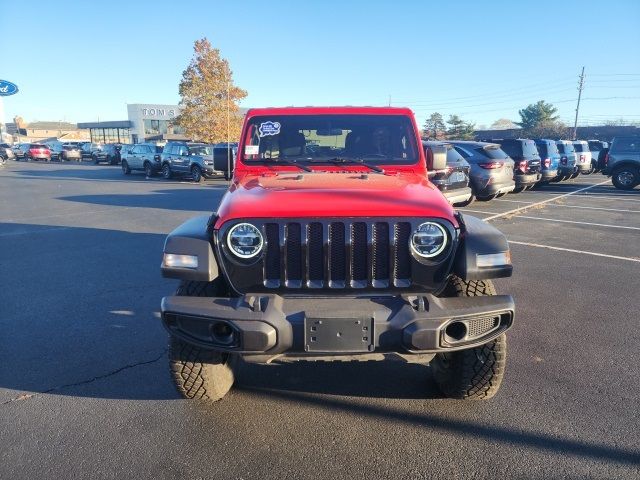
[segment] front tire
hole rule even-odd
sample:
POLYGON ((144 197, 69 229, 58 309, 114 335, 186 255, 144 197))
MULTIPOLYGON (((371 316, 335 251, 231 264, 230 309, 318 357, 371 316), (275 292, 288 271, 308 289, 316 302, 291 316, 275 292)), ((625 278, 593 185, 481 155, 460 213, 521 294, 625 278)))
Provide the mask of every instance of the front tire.
MULTIPOLYGON (((184 398, 217 401, 223 398, 233 386, 235 379, 234 371, 239 356, 201 348, 185 342, 170 335, 169 346, 169 362, 171 375, 178 391, 184 398)), ((206 282, 187 281, 182 282, 175 295, 181 296, 208 297, 218 296, 224 293, 219 282, 206 282)))
POLYGON ((163 178, 167 180, 171 179, 172 175, 172 172, 170 167, 168 163, 166 163, 162 165, 162 174, 163 178))
MULTIPOLYGON (((434 372, 434 378, 439 388, 447 397, 459 399, 479 400, 490 399, 498 392, 504 376, 507 350, 506 335, 502 335, 484 344, 474 348, 447 353, 440 353, 436 355, 431 364, 434 372)), ((475 280, 465 281, 457 277, 453 277, 442 295, 448 297, 467 297, 491 295, 497 295, 492 281, 487 280, 475 280)))
POLYGON ((618 189, 625 190, 631 190, 640 183, 640 170, 631 166, 624 166, 614 170, 612 174, 612 182, 614 186, 618 189))
POLYGON ((191 173, 193 181, 196 183, 202 183, 204 179, 201 168, 199 166, 195 165, 191 168, 191 173))

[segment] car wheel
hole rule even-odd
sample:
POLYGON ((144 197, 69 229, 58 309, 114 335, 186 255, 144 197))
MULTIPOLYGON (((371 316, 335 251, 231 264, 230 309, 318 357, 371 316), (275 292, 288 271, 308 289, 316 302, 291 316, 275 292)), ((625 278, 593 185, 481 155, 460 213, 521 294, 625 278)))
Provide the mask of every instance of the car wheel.
POLYGON ((490 201, 496 198, 497 195, 493 194, 495 195, 482 196, 478 195, 476 198, 480 201, 490 201))
POLYGON ((472 204, 475 200, 475 196, 472 194, 470 198, 467 200, 463 202, 459 202, 454 204, 455 207, 466 207, 472 204))
POLYGON ((127 162, 125 161, 123 161, 121 165, 122 170, 125 175, 129 175, 131 172, 131 170, 127 162))
POLYGON ((614 186, 618 189, 625 190, 631 190, 640 183, 640 173, 638 169, 631 166, 624 166, 614 170, 612 173, 612 182, 614 186))
POLYGON ((580 175, 580 171, 579 170, 575 172, 570 176, 570 179, 574 179, 576 178, 580 175))
POLYGON ((145 162, 144 167, 144 169, 146 177, 151 178, 154 174, 154 172, 149 162, 145 162))
MULTIPOLYGON (((233 386, 235 379, 234 371, 239 359, 238 355, 223 353, 197 347, 170 335, 169 346, 169 360, 171 376, 179 393, 184 397, 190 399, 200 399, 212 401, 217 401, 223 398, 233 386)), ((175 294, 179 296, 204 297, 214 297, 219 296, 223 293, 218 282, 209 282, 183 281, 175 294)))
POLYGON ((162 165, 162 174, 163 178, 168 180, 171 179, 172 175, 172 172, 169 164, 167 163, 166 163, 162 165))
POLYGON ((521 186, 520 187, 516 187, 511 193, 513 193, 515 194, 523 192, 525 189, 525 187, 521 186))
POLYGON ((191 171, 192 178, 194 182, 199 183, 203 182, 204 178, 202 174, 202 171, 200 167, 196 165, 192 166, 191 171))
MULTIPOLYGON (((504 377, 507 351, 506 334, 502 334, 496 338, 478 347, 452 352, 436 354, 431 364, 435 381, 440 389, 447 397, 460 399, 481 400, 492 398, 498 391, 504 377)), ((493 284, 490 280, 472 280, 466 281, 454 276, 445 289, 442 296, 449 297, 468 297, 497 295, 493 284)))

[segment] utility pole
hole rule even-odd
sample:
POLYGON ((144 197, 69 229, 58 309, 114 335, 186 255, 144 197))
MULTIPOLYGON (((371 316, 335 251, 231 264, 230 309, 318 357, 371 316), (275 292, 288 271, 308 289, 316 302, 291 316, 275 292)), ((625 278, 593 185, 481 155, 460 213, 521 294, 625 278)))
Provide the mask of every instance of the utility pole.
POLYGON ((581 95, 584 85, 584 67, 583 65, 582 70, 580 77, 578 89, 578 95, 575 117, 573 132, 573 136, 572 139, 575 140, 577 139, 577 125, 581 95))
POLYGON ((391 94, 389 94, 388 99, 388 105, 390 108, 391 104, 391 94))

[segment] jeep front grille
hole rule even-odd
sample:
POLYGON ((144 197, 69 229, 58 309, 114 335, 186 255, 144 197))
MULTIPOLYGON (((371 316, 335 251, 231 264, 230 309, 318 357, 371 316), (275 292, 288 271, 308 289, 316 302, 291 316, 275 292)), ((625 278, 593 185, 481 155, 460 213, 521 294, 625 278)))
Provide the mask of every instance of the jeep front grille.
POLYGON ((412 225, 408 222, 352 221, 315 222, 265 223, 263 229, 266 236, 266 247, 263 272, 263 283, 266 288, 327 288, 334 289, 407 287, 411 285, 411 256, 409 250, 409 240, 412 225))

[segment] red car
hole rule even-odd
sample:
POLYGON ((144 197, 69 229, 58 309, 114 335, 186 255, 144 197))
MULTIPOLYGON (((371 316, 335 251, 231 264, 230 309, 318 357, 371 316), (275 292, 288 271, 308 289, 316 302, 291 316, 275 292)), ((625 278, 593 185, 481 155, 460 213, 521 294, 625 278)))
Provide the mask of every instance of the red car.
POLYGON ((25 153, 25 159, 28 161, 39 160, 43 160, 49 162, 51 159, 51 151, 47 145, 34 143, 29 145, 29 146, 25 153))
MULTIPOLYGON (((512 325, 515 307, 511 295, 497 295, 490 279, 512 275, 509 245, 499 230, 476 218, 457 213, 428 178, 425 154, 411 110, 402 108, 309 107, 254 109, 246 113, 233 179, 216 212, 192 219, 175 229, 166 239, 161 269, 164 276, 183 280, 175 295, 162 298, 162 321, 170 336, 169 362, 177 388, 185 397, 220 400, 233 385, 237 361, 268 363, 291 360, 376 360, 398 356, 409 362, 431 363, 435 380, 445 395, 456 398, 491 398, 499 388, 505 368, 507 331, 512 325)), ((446 169, 446 150, 432 147, 428 164, 435 170, 446 169)))

